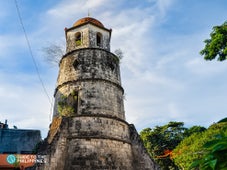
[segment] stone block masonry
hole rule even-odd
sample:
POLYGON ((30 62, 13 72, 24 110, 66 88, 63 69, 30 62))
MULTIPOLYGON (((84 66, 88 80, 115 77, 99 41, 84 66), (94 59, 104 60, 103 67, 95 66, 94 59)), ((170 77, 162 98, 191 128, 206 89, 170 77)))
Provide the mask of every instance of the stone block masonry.
POLYGON ((123 99, 123 95, 124 91, 122 87, 121 88, 120 71, 117 56, 107 51, 100 49, 89 48, 87 49, 81 49, 73 51, 64 56, 60 64, 60 68, 55 96, 54 116, 59 116, 58 104, 62 97, 63 96, 67 96, 74 91, 78 91, 78 109, 76 114, 88 114, 92 112, 92 114, 105 114, 115 116, 125 120, 124 112, 123 99))
POLYGON ((125 118, 124 105, 124 90, 121 85, 119 58, 110 51, 110 40, 112 30, 105 28, 101 22, 93 18, 85 17, 78 21, 70 28, 66 30, 66 53, 62 58, 59 65, 60 66, 55 93, 55 101, 53 119, 48 136, 44 145, 40 147, 39 153, 47 155, 47 163, 39 166, 37 166, 37 170, 157 170, 159 168, 150 157, 146 151, 134 126, 127 123, 125 118))
POLYGON ((55 170, 59 169, 66 170, 132 170, 158 170, 159 168, 149 156, 144 147, 134 126, 114 119, 103 117, 66 117, 62 118, 62 122, 54 139, 51 144, 47 145, 44 155, 48 153, 47 163, 36 168, 39 170, 55 170), (115 135, 111 134, 112 130, 107 127, 113 123, 116 129, 115 131, 115 135), (89 126, 87 125, 88 121, 92 127, 97 127, 97 128, 92 128, 88 130, 89 126), (125 128, 120 125, 124 124, 125 128), (125 134, 121 132, 125 130, 125 134), (103 128, 102 132, 99 131, 103 128), (97 126, 100 125, 100 128, 97 126))

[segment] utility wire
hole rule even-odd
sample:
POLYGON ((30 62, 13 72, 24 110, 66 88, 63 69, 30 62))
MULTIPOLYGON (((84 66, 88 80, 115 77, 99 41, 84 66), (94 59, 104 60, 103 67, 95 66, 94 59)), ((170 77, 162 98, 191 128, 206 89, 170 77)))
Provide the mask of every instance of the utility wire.
POLYGON ((18 0, 14 0, 17 11, 17 12, 21 26, 23 30, 24 35, 27 43, 30 55, 32 59, 33 63, 34 64, 37 75, 43 89, 44 93, 47 97, 51 105, 51 109, 52 107, 52 102, 50 96, 49 96, 43 81, 40 74, 37 63, 36 62, 35 58, 33 54, 31 46, 26 32, 23 22, 20 12, 19 7, 17 1, 18 0))

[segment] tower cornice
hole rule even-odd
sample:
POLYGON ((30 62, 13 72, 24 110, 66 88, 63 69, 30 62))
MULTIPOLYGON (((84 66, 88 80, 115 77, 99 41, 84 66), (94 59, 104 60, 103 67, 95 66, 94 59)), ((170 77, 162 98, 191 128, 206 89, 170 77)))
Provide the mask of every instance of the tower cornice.
POLYGON ((57 86, 54 93, 54 98, 58 90, 62 87, 70 84, 74 84, 78 82, 92 81, 96 82, 94 81, 101 81, 112 84, 113 85, 119 88, 122 92, 122 94, 124 94, 124 90, 122 86, 117 83, 116 83, 112 81, 100 78, 82 78, 84 79, 79 79, 71 81, 68 81, 61 84, 57 86))
POLYGON ((118 63, 119 63, 119 58, 113 53, 105 49, 100 48, 88 47, 89 48, 84 48, 76 49, 66 53, 66 54, 63 55, 59 63, 59 65, 60 65, 63 59, 68 56, 74 53, 74 52, 88 50, 97 50, 104 51, 113 55, 118 63))

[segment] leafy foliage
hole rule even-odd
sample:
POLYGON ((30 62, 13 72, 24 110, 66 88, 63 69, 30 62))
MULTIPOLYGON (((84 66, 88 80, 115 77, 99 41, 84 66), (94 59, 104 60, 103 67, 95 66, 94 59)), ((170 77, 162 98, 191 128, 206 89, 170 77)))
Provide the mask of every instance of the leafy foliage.
POLYGON ((226 60, 227 58, 227 21, 220 26, 215 26, 214 25, 213 30, 210 35, 210 39, 207 39, 204 41, 206 45, 205 45, 204 49, 200 51, 200 54, 203 55, 205 60, 212 60, 218 57, 217 59, 220 61, 226 60))
POLYGON ((141 139, 143 140, 144 144, 152 158, 160 165, 163 170, 178 169, 178 168, 171 159, 171 152, 184 138, 184 134, 186 129, 183 122, 170 122, 166 125, 162 126, 157 126, 153 129, 149 128, 143 129, 140 133, 141 139))
MULTIPOLYGON (((203 145, 204 150, 206 150, 207 151, 205 155, 201 158, 203 159, 196 160, 192 163, 190 169, 195 168, 195 169, 197 168, 207 170, 211 170, 209 169, 216 170, 222 170, 227 169, 227 132, 225 131, 217 135, 215 135, 215 139, 210 141, 209 141, 203 145)), ((221 120, 217 123, 227 123, 227 118, 225 118, 221 120)))
POLYGON ((77 101, 78 96, 77 92, 74 91, 67 96, 62 95, 60 101, 58 101, 58 111, 61 117, 62 116, 72 116, 77 110, 77 101))
POLYGON ((219 121, 218 122, 218 123, 227 122, 227 117, 225 118, 224 118, 219 121))
POLYGON ((76 40, 76 46, 80 46, 82 43, 82 41, 80 40, 76 40))
POLYGON ((195 161, 191 164, 190 169, 195 168, 197 168, 207 170, 222 170, 227 169, 227 136, 226 136, 223 134, 218 134, 220 135, 216 135, 214 140, 208 142, 203 145, 203 148, 207 151, 205 155, 200 159, 195 161))
POLYGON ((66 103, 60 102, 58 104, 58 110, 61 116, 71 116, 72 113, 74 113, 74 108, 71 106, 64 104, 66 103))
POLYGON ((191 128, 187 129, 186 130, 184 134, 185 137, 187 137, 195 133, 202 132, 206 130, 206 128, 201 126, 192 126, 191 128))
MULTIPOLYGON (((204 157, 209 153, 209 148, 203 147, 209 145, 210 147, 209 142, 207 145, 206 143, 216 139, 215 136, 216 135, 223 133, 227 136, 227 122, 221 122, 223 123, 219 123, 211 125, 207 130, 202 132, 194 133, 190 136, 186 138, 174 149, 172 154, 173 154, 174 163, 178 166, 183 169, 191 169, 189 168, 194 161, 202 159, 209 159, 204 157)), ((216 166, 215 159, 214 159, 210 157, 209 160, 213 162, 210 163, 216 166)), ((202 162, 197 162, 193 164, 193 168, 197 166, 202 162)))

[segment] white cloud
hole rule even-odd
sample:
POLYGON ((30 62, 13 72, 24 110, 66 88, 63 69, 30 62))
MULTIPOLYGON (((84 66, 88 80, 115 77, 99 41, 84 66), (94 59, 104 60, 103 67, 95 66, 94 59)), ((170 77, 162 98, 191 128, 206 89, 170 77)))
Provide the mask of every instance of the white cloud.
POLYGON ((110 3, 110 1, 106 0, 94 0, 96 1, 92 0, 87 0, 87 2, 85 4, 85 8, 92 9, 93 8, 97 8, 105 5, 106 4, 110 3))
POLYGON ((80 0, 76 2, 74 1, 69 0, 67 1, 62 1, 54 7, 48 10, 47 13, 49 15, 57 19, 61 20, 66 18, 67 19, 68 19, 79 13, 81 13, 84 9, 84 4, 87 2, 80 0))
MULTIPOLYGON (((41 135, 45 138, 47 130, 50 122, 51 106, 47 98, 43 92, 43 90, 39 82, 36 81, 36 76, 32 75, 25 74, 21 74, 17 73, 16 77, 12 74, 6 74, 1 73, 1 77, 0 81, 1 85, 0 90, 0 101, 1 105, 0 114, 0 120, 4 120, 7 119, 11 128, 15 124, 18 128, 25 129, 27 128, 32 129, 41 129, 43 134, 41 135)), ((49 89, 54 87, 46 86, 49 89)))
MULTIPOLYGON (((56 5, 45 11, 41 11, 39 20, 34 21, 35 30, 29 29, 28 35, 35 55, 42 70, 41 71, 43 79, 48 88, 48 92, 52 95, 57 77, 56 70, 52 71, 43 66, 41 59, 41 55, 38 51, 49 42, 55 42, 59 39, 64 39, 64 27, 71 27, 76 20, 87 15, 89 9, 91 12, 91 16, 100 20, 108 28, 113 28, 111 44, 113 50, 119 48, 123 50, 125 56, 121 63, 123 85, 126 92, 126 98, 125 107, 127 120, 131 123, 135 123, 139 129, 156 125, 160 123, 164 124, 171 120, 183 121, 193 125, 193 121, 198 124, 206 116, 204 107, 198 108, 198 102, 215 95, 203 90, 197 90, 204 85, 200 81, 202 76, 207 76, 207 81, 212 81, 210 75, 216 75, 226 73, 226 63, 204 62, 198 52, 201 47, 204 36, 203 30, 195 31, 194 35, 175 32, 174 33, 166 31, 163 25, 169 17, 169 13, 170 9, 175 8, 175 0, 147 0, 145 5, 141 2, 134 1, 94 0, 63 0, 57 1, 56 5), (202 93, 208 93, 206 96, 202 93), (199 112, 201 115, 197 116, 199 112)), ((1 56, 0 73, 0 94, 2 106, 0 114, 0 119, 8 119, 20 128, 35 128, 47 131, 49 123, 49 113, 50 107, 48 101, 43 93, 36 76, 27 71, 27 73, 22 73, 16 69, 20 62, 25 62, 24 58, 20 61, 22 51, 27 51, 27 47, 22 34, 15 39, 14 35, 7 36, 0 34, 0 41, 5 43, 0 44, 1 56), (11 64, 12 70, 4 70, 3 66, 11 64), (17 48, 22 48, 19 52, 17 48), (15 68, 16 71, 11 71, 15 68)), ((222 99, 216 93, 216 99, 204 102, 203 106, 222 99)), ((212 118, 224 116, 224 112, 217 115, 212 115, 212 118)), ((220 105, 218 111, 224 110, 220 105)), ((209 109, 211 114, 216 110, 209 109)), ((25 57, 29 57, 26 53, 25 57)))
POLYGON ((175 0, 157 0, 157 5, 160 12, 161 16, 165 16, 166 14, 166 13, 173 4, 175 0))
POLYGON ((180 117, 181 117, 181 113, 182 113, 179 109, 179 107, 174 103, 169 103, 167 106, 169 113, 168 113, 172 119, 176 120, 177 119, 180 117))

